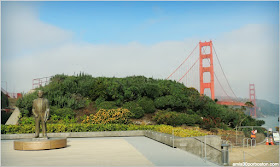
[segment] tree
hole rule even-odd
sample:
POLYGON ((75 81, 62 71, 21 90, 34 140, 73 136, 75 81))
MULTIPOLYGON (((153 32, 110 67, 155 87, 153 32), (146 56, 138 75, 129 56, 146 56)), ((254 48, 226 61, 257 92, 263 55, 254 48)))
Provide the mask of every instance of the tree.
POLYGON ((249 107, 254 107, 254 104, 250 101, 249 101, 244 104, 249 107))

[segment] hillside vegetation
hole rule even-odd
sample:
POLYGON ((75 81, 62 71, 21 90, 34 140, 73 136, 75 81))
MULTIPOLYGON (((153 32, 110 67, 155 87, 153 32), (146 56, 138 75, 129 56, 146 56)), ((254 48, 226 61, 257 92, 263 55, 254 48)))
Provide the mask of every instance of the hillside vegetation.
MULTIPOLYGON (((44 91, 44 97, 48 99, 51 106, 51 117, 50 122, 60 121, 65 118, 73 122, 85 122, 93 124, 99 121, 102 122, 96 114, 102 115, 106 115, 106 120, 118 116, 126 117, 130 119, 140 119, 147 115, 152 115, 153 119, 157 124, 178 125, 184 125, 194 126, 198 125, 202 128, 206 129, 215 128, 220 128, 224 129, 233 128, 237 126, 261 126, 265 121, 258 121, 244 114, 243 109, 235 109, 216 104, 213 100, 206 96, 201 96, 196 89, 186 87, 182 84, 174 81, 149 78, 141 76, 134 76, 123 78, 114 78, 98 77, 96 78, 82 73, 76 76, 69 76, 62 74, 52 77, 49 85, 39 88, 44 91), (123 109, 127 109, 132 114, 124 114, 123 109), (82 116, 79 111, 87 111, 82 116), (89 121, 91 118, 96 120, 89 121), (81 116, 78 119, 77 115, 81 116)), ((37 96, 37 92, 25 95, 17 101, 17 105, 20 109, 24 117, 28 117, 32 115, 32 102, 37 96)), ((124 121, 125 125, 131 123, 130 121, 124 121)), ((127 120, 121 118, 117 120, 127 120)))
POLYGON ((278 118, 279 114, 279 104, 274 104, 266 100, 264 100, 256 99, 257 106, 261 108, 260 112, 262 116, 264 115, 277 116, 278 118))
MULTIPOLYGON (((270 102, 266 100, 260 99, 256 99, 256 104, 259 109, 260 107, 260 110, 257 109, 257 117, 272 116, 277 116, 278 118, 279 114, 279 104, 275 104, 270 102)), ((244 103, 249 101, 249 99, 247 98, 231 98, 234 99, 237 101, 244 102, 244 103)), ((250 113, 250 112, 249 108, 247 108, 246 113, 248 116, 250 113)))

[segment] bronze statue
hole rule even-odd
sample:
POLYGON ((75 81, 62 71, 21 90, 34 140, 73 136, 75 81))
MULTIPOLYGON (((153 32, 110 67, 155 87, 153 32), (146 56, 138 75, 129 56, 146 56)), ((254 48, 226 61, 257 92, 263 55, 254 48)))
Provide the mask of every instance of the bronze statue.
POLYGON ((37 138, 39 137, 40 125, 40 121, 42 125, 42 128, 43 138, 47 138, 46 129, 46 122, 49 118, 49 105, 48 100, 43 98, 43 91, 39 90, 38 93, 38 98, 33 101, 33 106, 32 111, 35 117, 35 138, 37 138))

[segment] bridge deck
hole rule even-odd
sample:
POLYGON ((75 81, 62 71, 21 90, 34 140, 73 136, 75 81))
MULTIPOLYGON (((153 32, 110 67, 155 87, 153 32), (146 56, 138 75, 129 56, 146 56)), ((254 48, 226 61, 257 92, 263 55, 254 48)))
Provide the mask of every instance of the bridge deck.
POLYGON ((241 102, 227 101, 218 101, 217 104, 223 105, 236 106, 246 106, 245 103, 241 102))

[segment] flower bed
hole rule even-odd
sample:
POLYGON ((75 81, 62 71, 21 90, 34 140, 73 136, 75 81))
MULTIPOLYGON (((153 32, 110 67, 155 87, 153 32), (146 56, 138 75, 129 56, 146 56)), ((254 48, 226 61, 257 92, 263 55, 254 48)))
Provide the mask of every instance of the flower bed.
MULTIPOLYGON (((174 127, 170 126, 166 125, 139 125, 127 124, 129 125, 123 124, 80 124, 77 123, 73 124, 47 124, 47 132, 50 133, 71 132, 84 132, 105 131, 119 131, 140 130, 152 130, 164 133, 171 134, 172 134, 172 129, 174 128, 174 132, 175 136, 182 137, 187 137, 202 136, 207 135, 206 133, 202 132, 197 129, 187 129, 180 127, 174 127)), ((1 134, 16 134, 31 133, 35 133, 35 126, 30 124, 28 125, 1 125, 1 134)))

